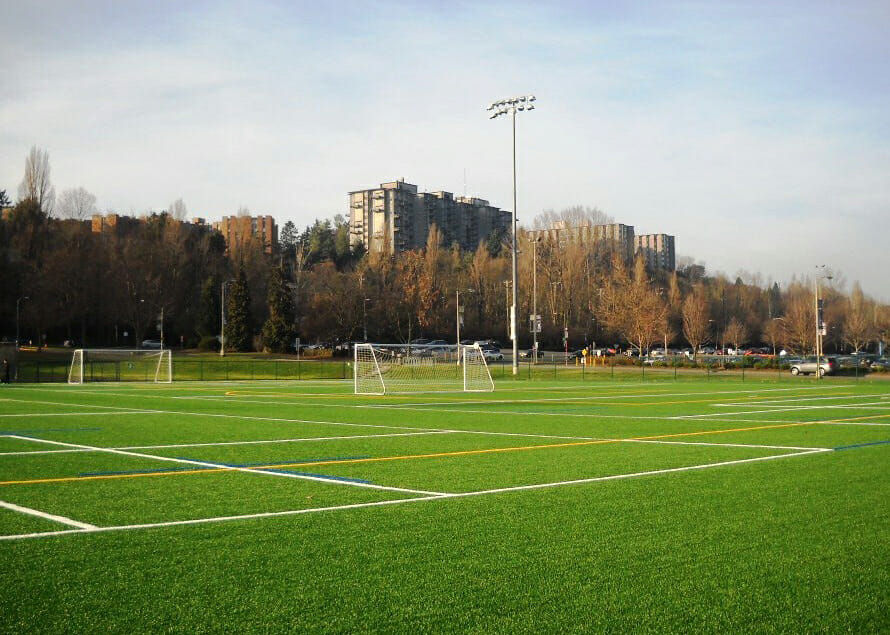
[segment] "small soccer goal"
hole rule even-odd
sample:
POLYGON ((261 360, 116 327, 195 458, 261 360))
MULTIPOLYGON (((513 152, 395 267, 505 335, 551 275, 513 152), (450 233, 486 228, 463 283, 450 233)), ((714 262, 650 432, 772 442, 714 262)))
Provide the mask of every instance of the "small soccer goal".
POLYGON ((401 345, 371 344, 356 344, 354 359, 354 394, 368 394, 381 395, 389 393, 432 392, 489 392, 494 390, 494 384, 481 349, 478 345, 456 347, 456 355, 442 355, 421 347, 412 348, 401 345))
POLYGON ((172 353, 169 349, 157 350, 80 349, 76 349, 73 354, 68 379, 68 384, 82 384, 88 382, 145 382, 172 383, 172 353))

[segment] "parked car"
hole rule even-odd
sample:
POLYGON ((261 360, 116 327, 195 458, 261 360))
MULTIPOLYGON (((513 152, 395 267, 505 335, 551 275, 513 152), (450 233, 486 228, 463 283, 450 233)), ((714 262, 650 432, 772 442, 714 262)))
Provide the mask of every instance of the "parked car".
POLYGON ((148 349, 162 349, 162 344, 160 340, 151 339, 147 339, 142 341, 141 348, 148 349))
POLYGON ((791 374, 796 376, 802 374, 806 375, 816 373, 818 368, 819 375, 822 376, 829 374, 833 374, 837 368, 837 360, 833 357, 821 357, 821 363, 817 363, 817 359, 814 355, 801 361, 792 364, 790 368, 791 374))
MULTIPOLYGON (((534 348, 530 348, 520 352, 520 357, 530 359, 534 358, 534 348)), ((539 349, 537 352, 537 358, 541 360, 544 356, 544 353, 539 349)))
POLYGON ((875 370, 890 370, 890 361, 886 358, 878 358, 871 361, 870 369, 875 370))
POLYGON ((503 354, 501 353, 499 349, 489 348, 480 347, 482 351, 483 356, 486 362, 491 361, 502 361, 504 358, 503 354))

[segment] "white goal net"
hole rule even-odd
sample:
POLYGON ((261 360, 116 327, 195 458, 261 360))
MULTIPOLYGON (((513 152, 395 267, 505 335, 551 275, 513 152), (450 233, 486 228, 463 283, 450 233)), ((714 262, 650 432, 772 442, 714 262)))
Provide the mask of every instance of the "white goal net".
POLYGON ((172 353, 169 349, 161 350, 78 349, 77 349, 73 353, 68 379, 68 384, 82 384, 88 382, 122 382, 126 381, 172 383, 172 353))
POLYGON ((457 355, 439 354, 432 350, 421 347, 411 348, 400 345, 368 344, 356 344, 354 359, 354 378, 355 394, 376 394, 420 392, 453 392, 458 391, 489 392, 494 390, 494 384, 481 349, 478 345, 460 346, 456 349, 457 355))

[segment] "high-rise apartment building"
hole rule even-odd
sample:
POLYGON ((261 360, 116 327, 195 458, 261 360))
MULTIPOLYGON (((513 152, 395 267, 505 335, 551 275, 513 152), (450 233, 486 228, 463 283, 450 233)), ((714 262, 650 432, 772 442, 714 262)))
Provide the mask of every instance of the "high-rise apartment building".
POLYGON ((213 223, 213 228, 222 233, 228 249, 237 244, 242 244, 254 239, 258 240, 263 244, 265 253, 274 253, 278 246, 278 229, 273 217, 269 216, 252 217, 248 216, 224 216, 221 221, 213 223))
POLYGON ((435 225, 441 234, 443 244, 449 246, 456 243, 464 250, 473 250, 493 232, 506 230, 510 223, 510 212, 493 207, 486 200, 466 197, 455 197, 452 193, 443 191, 418 193, 418 186, 400 180, 381 184, 378 188, 349 192, 350 241, 352 245, 363 243, 369 251, 384 251, 393 254, 408 250, 419 249, 425 246, 431 226, 435 225))
POLYGON ((634 240, 636 254, 642 255, 647 265, 650 269, 661 269, 669 271, 675 270, 675 236, 664 234, 649 234, 636 236, 634 240))

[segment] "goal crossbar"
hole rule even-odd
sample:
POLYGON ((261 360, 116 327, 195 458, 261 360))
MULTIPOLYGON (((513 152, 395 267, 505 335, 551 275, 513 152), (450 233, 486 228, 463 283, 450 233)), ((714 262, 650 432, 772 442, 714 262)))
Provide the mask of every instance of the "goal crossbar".
POLYGON ((432 392, 489 392, 494 390, 494 385, 481 348, 477 345, 453 347, 444 347, 440 350, 424 347, 410 347, 406 345, 363 344, 355 345, 353 370, 355 394, 370 394, 379 395, 395 393, 432 392))
POLYGON ((127 381, 165 383, 172 383, 172 353, 169 349, 153 350, 138 349, 134 350, 116 349, 76 349, 73 353, 68 376, 68 384, 82 384, 87 382, 106 381, 116 382, 127 381))

